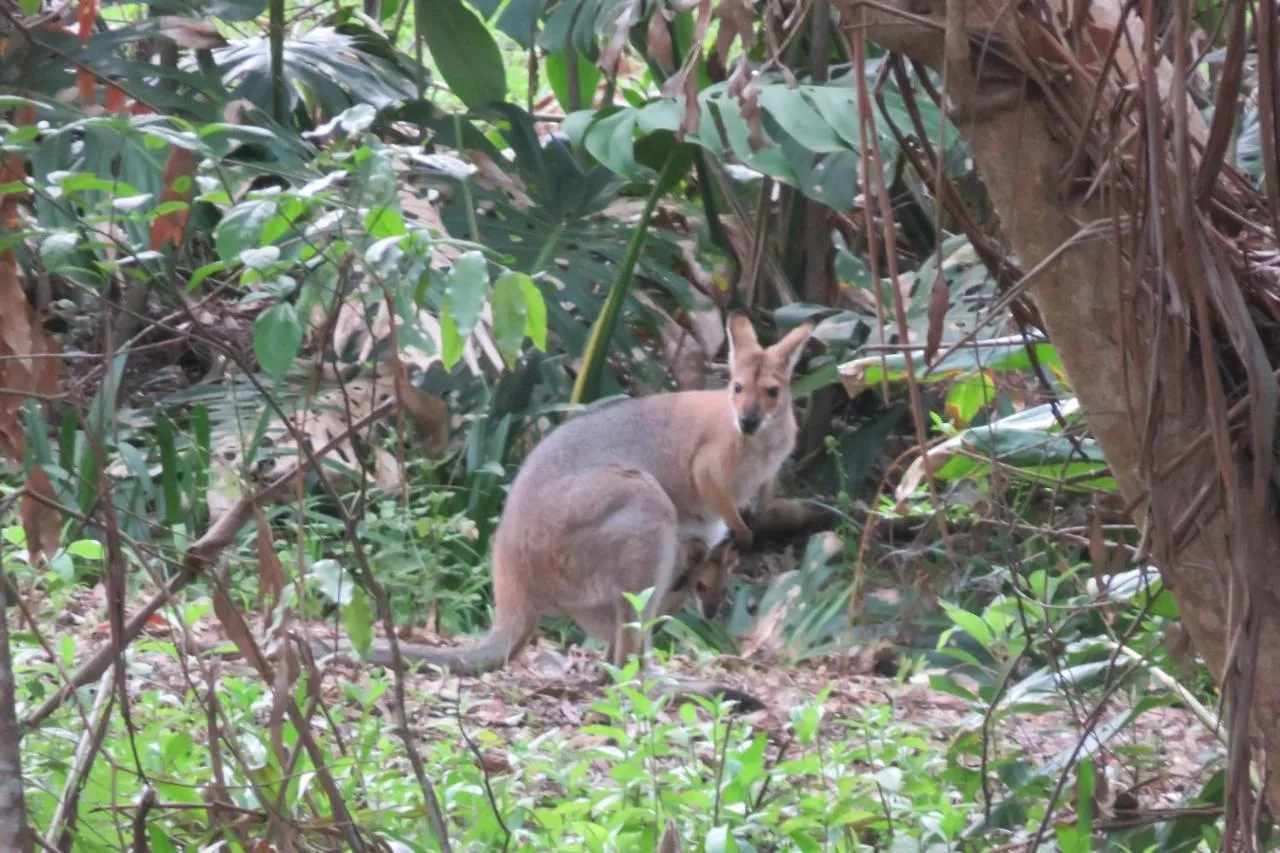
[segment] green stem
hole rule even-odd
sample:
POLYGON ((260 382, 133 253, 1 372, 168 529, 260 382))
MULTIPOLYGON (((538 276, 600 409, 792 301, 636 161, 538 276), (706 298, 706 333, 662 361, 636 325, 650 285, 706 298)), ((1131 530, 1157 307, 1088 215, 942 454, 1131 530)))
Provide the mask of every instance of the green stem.
POLYGON ((285 20, 285 0, 271 0, 269 10, 269 41, 273 119, 281 125, 285 124, 287 103, 283 57, 283 51, 285 20))
POLYGON ((617 277, 610 288, 601 311, 594 324, 584 352, 582 368, 574 385, 571 401, 576 404, 588 403, 598 398, 607 352, 632 283, 649 222, 659 197, 677 168, 679 146, 673 146, 647 199, 639 220, 630 237, 617 277))
MULTIPOLYGON (((480 242, 478 224, 475 213, 475 206, 470 183, 470 177, 467 176, 460 182, 470 235, 470 239, 474 242, 480 242)), ((461 114, 455 113, 453 117, 456 144, 459 158, 465 162, 465 145, 463 135, 461 114)))

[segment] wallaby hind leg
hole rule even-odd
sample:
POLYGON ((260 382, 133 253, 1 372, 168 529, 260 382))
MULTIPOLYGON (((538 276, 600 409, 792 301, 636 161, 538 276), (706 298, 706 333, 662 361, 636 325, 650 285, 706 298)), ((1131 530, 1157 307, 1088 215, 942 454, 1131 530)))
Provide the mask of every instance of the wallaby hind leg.
POLYGON ((571 531, 562 546, 574 556, 584 578, 577 607, 570 614, 586 632, 610 643, 610 660, 620 666, 631 655, 645 651, 647 634, 641 627, 626 627, 632 623, 646 623, 658 615, 676 576, 679 548, 679 528, 675 505, 652 474, 621 468, 591 472, 589 485, 603 511, 571 531), (643 614, 637 614, 625 594, 636 594, 653 589, 643 614))

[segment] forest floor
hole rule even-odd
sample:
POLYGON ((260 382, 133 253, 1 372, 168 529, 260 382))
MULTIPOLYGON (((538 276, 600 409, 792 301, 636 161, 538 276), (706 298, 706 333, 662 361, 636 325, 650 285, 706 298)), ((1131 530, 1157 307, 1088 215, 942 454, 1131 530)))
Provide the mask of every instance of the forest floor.
MULTIPOLYGON (((968 701, 930 686, 928 672, 903 681, 875 673, 884 666, 883 656, 864 650, 791 664, 760 651, 745 657, 670 657, 666 671, 736 687, 763 701, 764 708, 737 718, 768 733, 775 750, 786 740, 792 711, 829 688, 820 733, 823 738, 850 738, 847 721, 865 718, 867 708, 889 708, 888 717, 895 725, 915 730, 942 754, 964 732, 982 729, 984 718, 968 701)), ((568 743, 587 744, 603 739, 578 731, 605 718, 592 707, 605 695, 600 681, 599 653, 576 648, 562 650, 539 638, 504 670, 471 679, 421 672, 406 676, 410 725, 427 739, 458 738, 458 729, 489 730, 482 764, 492 772, 503 772, 502 744, 524 742, 557 729, 568 743)), ((1179 707, 1147 708, 1099 750, 1086 739, 1081 751, 1106 765, 1112 794, 1133 791, 1130 808, 1165 809, 1194 796, 1225 759, 1222 744, 1192 713, 1179 707)), ((1032 769, 1055 771, 1080 743, 1087 718, 1102 728, 1137 698, 1121 690, 1100 709, 1086 696, 1071 704, 1058 695, 1059 710, 1001 715, 988 728, 991 759, 1020 754, 1032 769)), ((78 591, 56 617, 56 625, 44 625, 55 648, 65 635, 74 635, 77 665, 109 638, 100 588, 78 591)), ((130 648, 132 689, 159 689, 190 697, 189 677, 200 668, 179 661, 168 643, 143 643, 130 648)), ((328 663, 321 693, 329 703, 347 702, 383 673, 346 662, 328 663)), ((189 626, 192 636, 204 648, 227 640, 212 612, 189 626)), ((242 660, 232 657, 220 661, 221 676, 256 677, 242 660)), ((169 625, 159 617, 144 632, 156 641, 170 638, 169 625)), ((391 691, 383 691, 374 710, 392 720, 391 691)), ((455 642, 416 632, 405 637, 418 642, 455 642)), ((300 627, 325 635, 335 628, 331 622, 300 627)))

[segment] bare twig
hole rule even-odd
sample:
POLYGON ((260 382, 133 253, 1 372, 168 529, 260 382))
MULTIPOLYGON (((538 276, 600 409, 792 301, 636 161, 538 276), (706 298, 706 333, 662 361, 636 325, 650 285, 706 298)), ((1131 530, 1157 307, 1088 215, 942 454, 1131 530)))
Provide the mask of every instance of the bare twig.
POLYGON ((71 770, 63 787, 61 798, 45 835, 45 845, 60 849, 64 846, 64 834, 70 830, 76 822, 80 795, 86 781, 93 760, 103 743, 114 695, 112 685, 114 667, 110 667, 98 681, 94 703, 86 726, 80 738, 73 759, 71 770))
MULTIPOLYGON (((167 602, 210 565, 223 550, 233 543, 236 535, 257 509, 274 501, 299 477, 310 471, 314 460, 324 456, 349 438, 387 415, 394 407, 394 401, 389 399, 306 459, 300 461, 297 467, 283 474, 252 495, 239 501, 214 523, 207 532, 187 549, 178 572, 165 587, 133 614, 125 625, 123 639, 129 643, 139 635, 149 619, 167 602)), ((110 644, 102 647, 77 670, 70 680, 23 720, 22 725, 24 730, 34 727, 60 707, 75 690, 99 678, 113 662, 114 650, 110 644)))

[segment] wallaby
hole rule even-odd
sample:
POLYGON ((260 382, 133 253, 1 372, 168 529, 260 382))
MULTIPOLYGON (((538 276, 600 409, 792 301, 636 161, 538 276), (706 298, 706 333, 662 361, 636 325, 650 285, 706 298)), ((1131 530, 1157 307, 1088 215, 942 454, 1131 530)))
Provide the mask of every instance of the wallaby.
MULTIPOLYGON (((535 447, 514 480, 495 535, 493 553, 494 623, 489 634, 474 645, 452 648, 400 643, 403 658, 445 667, 458 674, 472 674, 506 665, 531 639, 542 616, 570 617, 589 634, 610 643, 609 658, 617 666, 643 650, 649 637, 632 625, 671 612, 693 597, 708 597, 700 606, 719 606, 726 570, 701 558, 729 534, 742 547, 753 537, 739 510, 757 499, 771 501, 773 479, 794 447, 797 430, 790 393, 791 373, 813 328, 805 323, 770 347, 762 348, 746 315, 734 313, 728 320, 730 379, 728 389, 663 393, 609 404, 564 423, 535 447), (653 588, 645 613, 638 616, 622 593, 636 593, 653 588)), ((390 664, 388 649, 379 643, 371 658, 376 664, 390 664)), ((314 643, 316 655, 329 653, 328 643, 314 643)))

